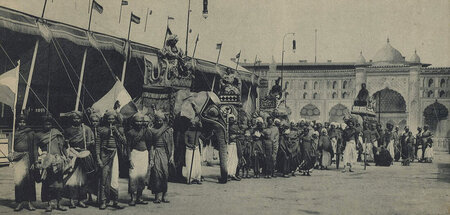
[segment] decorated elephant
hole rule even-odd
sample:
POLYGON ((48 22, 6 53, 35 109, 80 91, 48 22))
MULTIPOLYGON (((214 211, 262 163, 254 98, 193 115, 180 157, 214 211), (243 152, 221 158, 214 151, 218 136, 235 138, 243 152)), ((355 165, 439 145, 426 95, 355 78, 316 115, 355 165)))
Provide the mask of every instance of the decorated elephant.
POLYGON ((227 153, 228 135, 227 120, 228 116, 232 114, 236 116, 238 115, 236 108, 232 105, 225 105, 221 103, 217 95, 212 92, 201 92, 195 93, 187 92, 183 94, 179 94, 179 98, 177 98, 177 103, 180 105, 176 105, 175 110, 176 118, 173 124, 177 126, 175 129, 177 133, 176 136, 175 150, 179 149, 178 153, 180 157, 177 159, 182 163, 184 159, 183 154, 184 148, 183 137, 184 133, 191 122, 198 120, 202 123, 205 136, 209 136, 207 134, 213 133, 214 143, 219 152, 220 168, 220 174, 219 183, 226 183, 228 175, 227 170, 227 153))

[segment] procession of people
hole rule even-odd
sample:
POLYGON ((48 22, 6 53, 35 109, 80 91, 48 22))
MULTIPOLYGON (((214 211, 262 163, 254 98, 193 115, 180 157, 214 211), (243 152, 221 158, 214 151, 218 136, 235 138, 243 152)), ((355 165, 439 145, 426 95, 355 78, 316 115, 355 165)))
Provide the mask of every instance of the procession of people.
MULTIPOLYGON (((126 161, 128 170, 128 182, 129 206, 149 204, 143 198, 146 188, 152 191, 155 204, 170 202, 167 195, 169 178, 173 176, 169 169, 175 165, 174 154, 181 150, 185 152, 182 174, 186 184, 202 184, 202 155, 214 134, 206 136, 202 132, 202 123, 197 120, 191 120, 188 130, 184 132, 183 145, 174 146, 174 131, 167 114, 157 110, 150 116, 138 112, 125 123, 117 110, 107 110, 102 117, 93 111, 89 113, 90 126, 83 123, 83 113, 76 111, 70 112, 70 126, 62 132, 54 127, 55 119, 47 115, 43 120, 42 129, 35 131, 27 127, 26 115, 18 115, 14 149, 8 156, 14 167, 16 211, 24 209, 35 210, 32 202, 36 201, 36 183, 42 183, 41 200, 48 203, 45 210, 49 212, 56 209, 64 212, 68 209, 60 203, 62 198, 69 198, 69 208, 96 206, 101 210, 111 207, 118 209, 125 208, 118 202, 119 192, 126 192, 119 189, 119 163, 126 161), (91 200, 96 196, 96 204, 91 200), (154 119, 150 124, 148 118, 154 119)), ((267 179, 278 177, 288 178, 298 175, 311 176, 313 171, 330 169, 333 162, 339 169, 339 162, 343 172, 353 172, 358 161, 368 165, 373 162, 378 166, 390 166, 395 161, 401 161, 403 165, 409 165, 412 161, 433 162, 432 134, 427 126, 418 129, 419 133, 414 136, 407 125, 402 133, 390 123, 386 123, 385 130, 380 123, 365 122, 361 125, 355 117, 345 117, 343 123, 330 122, 322 123, 312 120, 302 119, 298 122, 290 122, 286 119, 280 119, 254 112, 251 116, 238 117, 233 115, 228 116, 228 125, 227 164, 228 181, 263 177, 267 179)))

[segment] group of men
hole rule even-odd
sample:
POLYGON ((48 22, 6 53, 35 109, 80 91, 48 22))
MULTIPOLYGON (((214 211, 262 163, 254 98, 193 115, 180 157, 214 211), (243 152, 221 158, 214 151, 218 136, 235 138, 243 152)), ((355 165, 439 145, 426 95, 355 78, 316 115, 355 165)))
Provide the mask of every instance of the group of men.
POLYGON ((146 186, 155 196, 154 203, 169 203, 167 196, 169 169, 169 163, 173 163, 173 129, 168 125, 166 115, 159 111, 155 111, 153 123, 149 127, 149 118, 139 112, 131 118, 130 128, 125 131, 122 125, 120 115, 114 110, 106 111, 103 117, 93 112, 89 117, 91 127, 82 123, 83 116, 81 112, 75 111, 70 114, 71 125, 62 132, 53 127, 54 119, 50 116, 44 117, 42 130, 35 131, 27 127, 25 115, 20 115, 17 120, 17 128, 14 137, 14 145, 10 145, 8 158, 14 168, 15 194, 15 200, 18 204, 14 211, 20 211, 26 205, 29 210, 36 210, 31 202, 36 201, 35 183, 42 183, 41 197, 43 202, 49 202, 45 211, 50 212, 55 208, 63 212, 68 209, 59 203, 62 197, 70 199, 70 208, 80 207, 85 209, 92 200, 92 195, 96 195, 99 209, 104 210, 108 205, 119 210, 123 208, 118 202, 119 190, 119 162, 128 157, 129 177, 128 192, 131 198, 129 203, 130 207, 139 204, 149 204, 142 199, 142 194, 146 186))
POLYGON ((320 169, 327 169, 334 161, 338 166, 341 162, 344 171, 354 172, 352 168, 357 161, 363 161, 367 165, 373 161, 378 166, 389 166, 395 161, 402 160, 403 165, 407 165, 416 159, 420 162, 430 162, 433 156, 432 147, 432 134, 426 124, 423 131, 418 127, 419 132, 415 137, 406 125, 404 133, 399 133, 398 127, 394 127, 391 123, 387 123, 384 130, 380 123, 365 121, 361 124, 356 118, 350 117, 344 119, 345 123, 326 122, 323 124, 318 122, 302 120, 298 123, 289 122, 271 117, 264 118, 256 116, 249 120, 235 120, 233 115, 229 121, 229 133, 228 158, 227 165, 229 180, 241 180, 241 178, 251 178, 249 173, 252 169, 254 179, 263 177, 268 178, 280 176, 286 177, 294 176, 297 170, 308 176, 313 168, 320 169))
MULTIPOLYGON (((164 113, 154 110, 154 121, 150 122, 150 117, 139 112, 129 119, 125 130, 120 115, 115 110, 107 111, 102 118, 94 112, 89 115, 90 126, 84 125, 82 112, 75 111, 70 114, 71 125, 62 132, 52 126, 55 121, 51 116, 45 117, 42 129, 36 132, 27 127, 25 115, 19 115, 13 145, 8 156, 14 167, 15 199, 18 204, 15 210, 20 212, 26 203, 29 210, 36 210, 31 202, 36 201, 35 183, 42 182, 41 198, 43 202, 49 202, 46 211, 52 211, 56 202, 56 209, 63 211, 68 210, 59 203, 62 197, 70 199, 70 208, 86 208, 92 201, 92 195, 96 195, 99 209, 105 209, 110 202, 110 206, 119 209, 124 208, 118 203, 119 181, 119 164, 127 160, 129 205, 148 204, 141 198, 146 187, 155 195, 154 203, 169 203, 167 196, 170 165, 176 166, 173 156, 180 147, 175 147, 172 127, 164 113)), ((352 168, 358 160, 368 162, 373 161, 380 166, 387 166, 400 159, 407 165, 416 158, 420 161, 432 161, 432 135, 427 125, 414 137, 407 126, 402 134, 389 122, 383 131, 381 124, 365 121, 361 124, 354 118, 344 118, 345 123, 321 123, 313 121, 301 120, 297 123, 281 120, 270 116, 264 117, 256 114, 248 120, 245 116, 241 120, 232 114, 227 117, 228 132, 226 168, 229 180, 240 180, 244 178, 270 178, 279 176, 286 177, 295 176, 296 170, 309 177, 312 169, 327 169, 334 162, 344 164, 343 172, 353 172, 352 168)), ((183 174, 189 184, 201 184, 201 158, 202 140, 211 139, 214 134, 208 137, 202 135, 202 123, 198 120, 192 120, 188 129, 184 133, 185 160, 183 174)), ((221 184, 228 181, 218 180, 221 184)))

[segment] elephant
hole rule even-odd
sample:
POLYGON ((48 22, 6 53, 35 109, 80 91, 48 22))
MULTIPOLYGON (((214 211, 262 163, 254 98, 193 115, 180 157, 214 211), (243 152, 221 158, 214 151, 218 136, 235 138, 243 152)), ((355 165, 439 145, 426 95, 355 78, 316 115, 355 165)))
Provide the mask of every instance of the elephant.
MULTIPOLYGON (((191 121, 198 120, 203 124, 203 133, 206 134, 213 133, 214 141, 219 152, 220 170, 220 174, 219 183, 226 183, 228 175, 227 168, 227 145, 229 141, 227 122, 227 118, 229 114, 233 114, 237 116, 236 108, 232 105, 222 105, 216 93, 203 91, 196 93, 187 93, 177 102, 180 106, 175 108, 175 112, 176 116, 174 122, 176 133, 175 148, 177 156, 176 160, 178 160, 179 167, 184 163, 184 147, 183 136, 191 121)), ((180 176, 181 168, 177 169, 177 175, 180 176)))

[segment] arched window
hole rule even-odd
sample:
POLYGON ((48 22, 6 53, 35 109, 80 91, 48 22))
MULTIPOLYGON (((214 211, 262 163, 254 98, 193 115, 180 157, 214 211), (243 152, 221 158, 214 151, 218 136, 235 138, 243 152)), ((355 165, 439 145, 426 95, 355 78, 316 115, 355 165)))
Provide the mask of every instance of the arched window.
POLYGON ((344 99, 349 97, 348 96, 347 92, 344 92, 342 95, 343 100, 344 99))
POLYGON ((333 92, 332 97, 334 99, 338 98, 337 97, 337 93, 335 92, 333 92))
POLYGON ((303 99, 307 99, 307 94, 306 91, 303 95, 303 99))
POLYGON ((432 78, 431 77, 428 81, 428 87, 433 87, 433 84, 434 82, 432 78))
POLYGON ((332 88, 332 89, 336 89, 337 85, 337 81, 333 81, 332 88))
POLYGON ((319 99, 319 97, 318 93, 314 93, 313 95, 313 99, 319 99))
POLYGON ((442 89, 439 93, 439 97, 441 98, 445 97, 445 93, 442 89))
POLYGON ((345 89, 346 89, 347 85, 347 81, 344 81, 343 84, 342 88, 345 89))
POLYGON ((441 79, 440 84, 441 89, 442 88, 445 87, 445 79, 441 79))
POLYGON ((308 82, 305 81, 303 87, 303 89, 307 89, 308 85, 308 82))
POLYGON ((434 97, 434 93, 431 89, 429 92, 428 90, 427 97, 430 98, 434 97))
POLYGON ((315 91, 318 87, 318 82, 316 80, 314 83, 314 89, 315 91))

